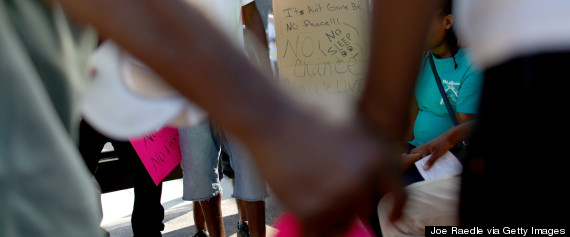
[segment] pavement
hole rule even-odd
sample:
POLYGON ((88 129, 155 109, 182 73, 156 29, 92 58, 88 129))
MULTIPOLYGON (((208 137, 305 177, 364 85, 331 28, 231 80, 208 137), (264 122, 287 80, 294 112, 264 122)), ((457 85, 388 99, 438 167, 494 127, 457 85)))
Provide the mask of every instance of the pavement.
MULTIPOLYGON (((193 215, 193 206, 192 202, 182 200, 182 194, 183 186, 182 179, 168 181, 163 183, 163 188, 161 202, 165 210, 165 216, 164 220, 165 228, 162 234, 165 237, 184 237, 191 236, 195 233, 193 215)), ((122 237, 133 236, 130 220, 133 206, 134 196, 133 188, 129 189, 102 194, 101 199, 103 210, 103 218, 101 226, 109 232, 111 237, 122 237)), ((235 201, 231 196, 233 189, 229 178, 225 177, 221 180, 222 190, 222 211, 225 230, 225 235, 231 237, 237 236, 237 225, 239 218, 237 207, 235 201)), ((274 197, 276 195, 271 195, 266 201, 266 222, 267 236, 273 236, 279 231, 272 226, 279 215, 283 211, 282 207, 274 197)))

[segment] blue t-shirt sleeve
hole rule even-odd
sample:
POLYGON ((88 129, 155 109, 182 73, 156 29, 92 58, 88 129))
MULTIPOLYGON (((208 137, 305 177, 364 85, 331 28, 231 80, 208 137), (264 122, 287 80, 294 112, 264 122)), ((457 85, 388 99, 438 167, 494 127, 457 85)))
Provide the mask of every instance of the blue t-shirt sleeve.
POLYGON ((456 112, 460 113, 473 114, 477 113, 482 91, 483 77, 481 72, 470 67, 467 73, 459 90, 457 103, 456 108, 456 112))

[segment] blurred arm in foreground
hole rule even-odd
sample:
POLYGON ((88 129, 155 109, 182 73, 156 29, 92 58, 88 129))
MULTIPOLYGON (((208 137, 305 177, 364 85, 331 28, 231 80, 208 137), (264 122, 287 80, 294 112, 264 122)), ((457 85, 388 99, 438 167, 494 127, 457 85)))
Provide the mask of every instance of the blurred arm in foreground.
POLYGON ((396 158, 361 127, 352 125, 341 127, 330 127, 299 109, 245 60, 243 53, 233 47, 211 23, 207 21, 204 15, 194 7, 182 1, 130 0, 117 1, 107 0, 60 0, 68 13, 76 19, 93 25, 103 37, 109 37, 151 67, 176 89, 209 112, 212 118, 243 141, 251 150, 262 174, 285 205, 304 222, 307 234, 327 235, 344 231, 355 213, 373 211, 376 207, 368 200, 377 198, 379 186, 383 192, 402 193, 398 177, 391 175, 399 163, 390 161, 396 158), (325 180, 320 172, 335 173, 325 180), (379 174, 383 175, 380 187, 375 178, 379 174), (357 210, 347 203, 359 204, 357 210))
POLYGON ((409 110, 418 73, 432 14, 437 6, 437 1, 427 1, 417 0, 409 1, 387 0, 374 1, 372 24, 373 28, 372 33, 371 56, 367 82, 359 106, 361 112, 370 125, 396 144, 405 144, 405 134, 409 121, 409 110))

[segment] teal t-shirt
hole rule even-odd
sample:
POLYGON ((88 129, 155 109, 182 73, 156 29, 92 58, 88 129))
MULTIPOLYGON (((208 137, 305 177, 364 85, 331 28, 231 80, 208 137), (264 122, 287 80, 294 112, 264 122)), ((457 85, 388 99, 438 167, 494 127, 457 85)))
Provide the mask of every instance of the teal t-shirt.
MULTIPOLYGON (((445 91, 454 111, 458 113, 476 114, 480 98, 482 87, 482 74, 474 65, 470 56, 466 49, 460 49, 454 57, 458 67, 456 68, 452 57, 441 59, 434 58, 435 65, 445 91)), ((410 143, 416 146, 426 143, 442 134, 453 127, 453 124, 440 93, 428 60, 426 59, 418 78, 415 94, 418 104, 419 110, 414 127, 414 139, 410 143)))

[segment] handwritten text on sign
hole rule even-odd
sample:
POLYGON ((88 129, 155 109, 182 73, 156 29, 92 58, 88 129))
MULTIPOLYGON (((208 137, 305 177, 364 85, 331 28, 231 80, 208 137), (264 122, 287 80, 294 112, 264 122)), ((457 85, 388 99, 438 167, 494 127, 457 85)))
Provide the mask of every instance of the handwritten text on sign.
POLYGON ((368 19, 369 14, 368 0, 273 0, 274 7, 276 36, 280 83, 286 87, 302 94, 319 95, 343 94, 348 95, 359 95, 363 89, 368 57, 368 19))
POLYGON ((181 153, 180 149, 178 129, 167 127, 154 132, 149 133, 143 137, 129 140, 139 156, 145 167, 157 186, 181 161, 181 153))

